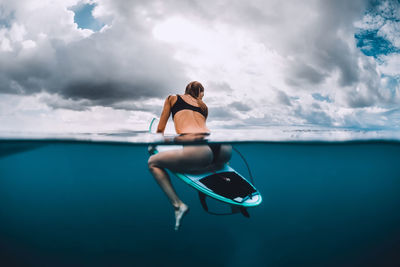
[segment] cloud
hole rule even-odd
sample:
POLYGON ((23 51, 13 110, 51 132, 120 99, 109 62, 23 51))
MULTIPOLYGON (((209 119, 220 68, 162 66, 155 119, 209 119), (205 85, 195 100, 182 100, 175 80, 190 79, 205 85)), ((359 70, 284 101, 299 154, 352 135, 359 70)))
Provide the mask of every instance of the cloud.
MULTIPOLYGON (((97 110, 118 112, 119 116, 146 113, 145 117, 159 115, 163 100, 169 94, 183 93, 186 84, 192 80, 200 80, 206 87, 205 101, 210 106, 210 119, 232 121, 230 125, 311 124, 336 126, 371 125, 374 117, 377 125, 391 125, 387 112, 400 103, 399 82, 398 32, 399 4, 395 1, 376 2, 364 0, 347 1, 309 0, 306 4, 293 0, 283 2, 278 0, 244 2, 223 0, 211 1, 128 1, 118 0, 68 1, 32 0, 28 1, 9 1, 0 3, 0 93, 29 98, 28 104, 41 103, 44 111, 59 115, 63 112, 90 114, 97 110), (91 23, 105 27, 80 27, 74 9, 90 4, 93 9, 90 15, 91 23), (380 51, 379 44, 387 44, 380 51), (381 111, 377 117, 376 107, 381 111)), ((144 118, 137 116, 139 125, 145 124, 144 118)))
POLYGON ((88 110, 91 105, 90 101, 85 100, 81 100, 75 101, 71 99, 67 99, 63 98, 58 95, 42 94, 38 97, 38 102, 44 103, 49 107, 53 108, 54 109, 64 109, 78 111, 84 111, 88 110))
POLYGON ((37 6, 32 3, 30 7, 37 13, 44 12, 43 19, 35 16, 23 17, 19 15, 26 14, 28 8, 23 5, 15 7, 15 17, 11 23, 11 27, 3 27, 2 32, 9 42, 9 48, 3 43, 2 47, 7 47, 0 55, 1 82, 0 89, 2 93, 31 94, 44 91, 58 94, 66 98, 92 100, 94 104, 100 103, 106 106, 121 100, 149 97, 167 93, 174 87, 181 84, 184 78, 181 65, 170 56, 170 50, 161 44, 151 41, 151 33, 138 31, 118 19, 103 32, 94 33, 87 35, 84 30, 78 29, 73 20, 73 12, 58 4, 40 5, 37 0, 37 6), (53 19, 53 15, 47 16, 52 13, 60 13, 65 20, 53 19), (50 29, 43 28, 43 24, 55 24, 50 29), (68 34, 62 35, 58 31, 65 30, 69 27, 68 34), (23 43, 28 41, 32 44, 30 46, 23 43))
POLYGON ((291 85, 296 86, 300 86, 311 84, 319 84, 323 82, 327 75, 321 72, 309 65, 304 63, 294 62, 290 65, 288 67, 288 74, 286 78, 286 82, 291 85))
POLYGON ((209 110, 209 112, 210 118, 214 119, 218 119, 231 120, 236 118, 237 117, 236 115, 230 108, 226 107, 215 107, 209 110))
POLYGON ((235 109, 235 110, 245 112, 251 110, 251 108, 248 104, 242 103, 244 102, 234 101, 236 102, 232 102, 229 106, 235 109))
POLYGON ((290 100, 288 96, 287 96, 285 92, 278 90, 276 93, 276 99, 278 103, 285 105, 290 106, 292 105, 290 100))

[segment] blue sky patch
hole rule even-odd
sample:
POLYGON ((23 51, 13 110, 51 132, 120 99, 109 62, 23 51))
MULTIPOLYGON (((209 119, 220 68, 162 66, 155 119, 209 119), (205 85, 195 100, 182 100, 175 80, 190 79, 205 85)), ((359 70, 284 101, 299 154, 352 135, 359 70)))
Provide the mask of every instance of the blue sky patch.
POLYGON ((395 97, 396 91, 400 83, 400 75, 395 75, 397 76, 392 75, 382 74, 381 77, 387 79, 386 89, 390 90, 392 97, 395 97))
POLYGON ((316 100, 321 101, 325 101, 329 103, 332 103, 332 100, 328 97, 330 96, 325 96, 325 97, 318 93, 314 93, 313 95, 312 93, 312 97, 316 100))
POLYGON ((9 28, 11 27, 11 23, 15 17, 13 16, 15 15, 14 12, 8 13, 8 15, 0 5, 0 28, 5 27, 5 28, 9 28))
POLYGON ((365 15, 371 17, 365 21, 366 25, 366 29, 362 27, 353 35, 357 42, 357 46, 365 55, 374 57, 379 60, 379 56, 396 53, 400 53, 400 48, 395 46, 391 41, 387 39, 379 33, 380 29, 390 22, 398 23, 400 20, 398 12, 397 12, 400 7, 400 0, 394 1, 376 1, 369 1, 369 7, 365 15))
POLYGON ((74 20, 78 25, 78 28, 85 29, 89 29, 94 31, 98 31, 105 25, 99 21, 92 16, 92 12, 96 5, 97 4, 79 4, 69 9, 71 10, 75 13, 74 20))
POLYGON ((354 35, 357 40, 357 47, 361 49, 361 50, 365 55, 370 56, 376 58, 381 55, 387 55, 393 53, 399 53, 400 49, 394 46, 391 42, 384 38, 378 35, 378 30, 364 30, 354 35))

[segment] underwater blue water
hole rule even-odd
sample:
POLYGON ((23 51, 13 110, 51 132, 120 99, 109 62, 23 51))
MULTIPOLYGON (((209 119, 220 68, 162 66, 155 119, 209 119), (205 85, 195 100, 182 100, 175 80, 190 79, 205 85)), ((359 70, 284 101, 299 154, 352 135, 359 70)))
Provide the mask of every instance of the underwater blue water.
MULTIPOLYGON (((348 142, 284 142, 234 143, 250 164, 256 186, 263 196, 263 203, 258 207, 250 209, 250 220, 238 214, 227 216, 213 216, 203 211, 197 197, 196 191, 176 178, 171 178, 180 196, 192 209, 184 219, 179 233, 173 230, 174 220, 172 207, 147 170, 147 145, 111 144, 92 142, 4 141, 0 141, 0 266, 259 266, 400 266, 400 143, 379 141, 348 142)), ((230 164, 243 174, 247 175, 246 167, 238 155, 234 154, 230 164)))

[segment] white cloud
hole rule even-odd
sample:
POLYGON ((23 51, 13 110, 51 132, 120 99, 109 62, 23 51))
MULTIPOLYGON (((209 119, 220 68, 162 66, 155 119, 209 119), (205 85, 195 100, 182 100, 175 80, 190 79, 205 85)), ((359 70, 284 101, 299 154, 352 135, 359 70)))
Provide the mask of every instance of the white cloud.
POLYGON ((70 100, 63 100, 56 96, 45 93, 35 94, 37 95, 26 96, 8 95, 0 94, 0 132, 5 133, 19 132, 36 133, 95 133, 125 131, 144 131, 148 129, 148 123, 153 117, 152 113, 141 111, 129 111, 100 106, 90 106, 85 109, 81 109, 77 104, 81 104, 85 105, 85 103, 75 103, 70 100), (58 109, 53 109, 51 105, 56 105, 58 109))
POLYGON ((380 36, 391 42, 393 45, 400 48, 400 22, 396 21, 388 21, 380 28, 378 32, 378 36, 380 36))
POLYGON ((383 62, 379 67, 380 71, 383 73, 394 76, 399 75, 400 65, 400 54, 394 54, 396 55, 382 56, 382 60, 383 62))

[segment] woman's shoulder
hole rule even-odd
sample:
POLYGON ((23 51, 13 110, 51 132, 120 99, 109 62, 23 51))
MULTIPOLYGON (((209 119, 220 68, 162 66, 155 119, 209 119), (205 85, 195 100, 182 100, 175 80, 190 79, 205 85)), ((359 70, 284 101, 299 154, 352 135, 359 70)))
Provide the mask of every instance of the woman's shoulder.
POLYGON ((167 98, 168 102, 169 100, 170 106, 172 106, 176 103, 178 96, 179 95, 169 95, 167 98))

